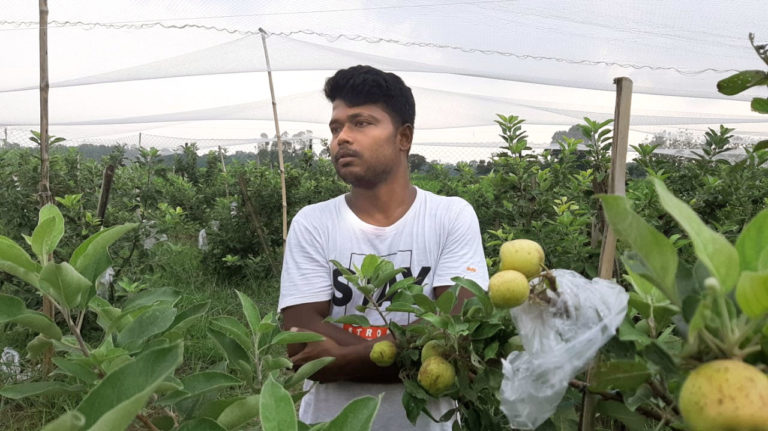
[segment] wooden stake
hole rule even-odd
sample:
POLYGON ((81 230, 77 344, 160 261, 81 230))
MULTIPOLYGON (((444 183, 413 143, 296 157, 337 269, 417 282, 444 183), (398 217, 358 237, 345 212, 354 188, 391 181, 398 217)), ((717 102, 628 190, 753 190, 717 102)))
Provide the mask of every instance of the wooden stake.
POLYGON ((277 140, 279 169, 281 180, 282 208, 282 228, 283 248, 284 248, 288 230, 287 223, 287 197, 285 181, 285 173, 283 155, 283 146, 280 133, 274 89, 271 69, 266 42, 266 30, 259 28, 261 34, 263 45, 269 82, 273 111, 273 115, 277 140))
MULTIPOLYGON (((611 152, 611 168, 609 176, 608 194, 625 195, 626 191, 626 160, 628 148, 628 137, 630 118, 632 89, 633 85, 631 79, 624 77, 614 79, 617 88, 613 140, 611 152)), ((602 245, 598 273, 600 278, 609 279, 613 278, 614 266, 616 254, 616 235, 606 222, 602 245)))
MULTIPOLYGON (((39 63, 40 74, 39 78, 40 106, 40 145, 41 175, 39 186, 39 200, 41 207, 54 202, 50 189, 50 172, 48 121, 48 95, 49 89, 47 43, 47 35, 48 7, 47 0, 39 0, 39 63)), ((42 312, 53 320, 55 311, 52 300, 47 295, 43 295, 42 312)), ((52 367, 52 361, 53 349, 49 347, 44 354, 43 368, 46 375, 52 367)), ((48 261, 53 259, 52 253, 48 257, 48 261)))
POLYGON ((105 215, 112 183, 115 171, 115 167, 113 164, 109 164, 104 171, 101 191, 97 211, 97 216, 99 220, 99 225, 104 226, 105 215))
MULTIPOLYGON (((623 77, 613 79, 617 87, 614 121, 613 140, 611 154, 611 166, 609 177, 608 194, 625 195, 626 169, 626 162, 628 143, 628 135, 630 119, 632 87, 631 79, 623 77)), ((598 277, 605 279, 613 279, 614 263, 616 255, 616 236, 608 224, 604 223, 605 228, 602 240, 601 252, 598 270, 598 277)), ((589 393, 587 389, 583 395, 579 431, 591 431, 595 429, 594 420, 596 407, 600 396, 589 393)), ((599 360, 599 353, 593 360, 587 372, 586 380, 587 384, 592 383, 595 367, 599 360)))
POLYGON ((222 168, 223 173, 224 173, 225 186, 225 190, 227 198, 229 198, 230 194, 228 188, 228 183, 226 166, 225 161, 223 155, 222 147, 218 145, 218 151, 222 168))
POLYGON ((49 88, 48 67, 47 44, 47 31, 48 9, 47 0, 39 0, 39 55, 40 83, 39 87, 40 105, 40 137, 41 171, 41 179, 39 185, 39 198, 41 206, 54 202, 50 191, 49 172, 50 167, 49 150, 48 121, 48 98, 49 88))

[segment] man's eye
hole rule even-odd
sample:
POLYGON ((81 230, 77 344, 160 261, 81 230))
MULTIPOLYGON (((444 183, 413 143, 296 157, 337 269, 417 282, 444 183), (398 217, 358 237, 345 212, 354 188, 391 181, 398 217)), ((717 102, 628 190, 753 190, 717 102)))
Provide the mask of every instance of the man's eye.
POLYGON ((355 121, 355 126, 358 127, 364 127, 370 124, 370 122, 361 120, 356 122, 355 121))

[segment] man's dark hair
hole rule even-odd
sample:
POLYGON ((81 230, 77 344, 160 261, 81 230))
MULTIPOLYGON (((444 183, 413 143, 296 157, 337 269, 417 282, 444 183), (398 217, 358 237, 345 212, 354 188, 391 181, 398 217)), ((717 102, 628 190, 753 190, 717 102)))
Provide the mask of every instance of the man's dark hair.
POLYGON ((334 75, 326 80, 324 91, 326 98, 332 102, 340 100, 350 107, 355 107, 370 104, 380 104, 389 113, 397 127, 407 124, 414 125, 415 117, 415 104, 412 92, 399 76, 365 65, 359 65, 337 71, 334 75))

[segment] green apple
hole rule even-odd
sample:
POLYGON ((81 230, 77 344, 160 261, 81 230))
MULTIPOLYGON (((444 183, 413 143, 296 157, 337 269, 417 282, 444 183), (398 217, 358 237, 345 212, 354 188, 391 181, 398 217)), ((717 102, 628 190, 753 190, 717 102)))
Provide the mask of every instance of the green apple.
POLYGON ((510 308, 518 306, 525 302, 528 298, 530 291, 528 279, 524 274, 515 270, 506 270, 495 273, 490 279, 488 291, 490 299, 494 306, 501 308, 510 308))
POLYGON ((428 392, 432 395, 438 397, 452 386, 455 380, 455 370, 452 364, 445 359, 439 356, 432 356, 422 363, 417 378, 419 384, 428 392))
POLYGON ((545 258, 545 254, 543 249, 537 242, 526 239, 518 239, 503 243, 500 249, 500 270, 516 270, 523 274, 528 278, 532 278, 539 274, 542 270, 545 258))
POLYGON ((396 346, 390 340, 384 340, 375 343, 373 346, 369 356, 372 362, 381 367, 387 367, 393 364, 396 358, 397 350, 396 346))
POLYGON ((768 376, 756 368, 739 360, 728 359, 711 361, 699 366, 688 376, 681 389, 679 402, 680 410, 685 421, 694 431, 768 431, 768 376))

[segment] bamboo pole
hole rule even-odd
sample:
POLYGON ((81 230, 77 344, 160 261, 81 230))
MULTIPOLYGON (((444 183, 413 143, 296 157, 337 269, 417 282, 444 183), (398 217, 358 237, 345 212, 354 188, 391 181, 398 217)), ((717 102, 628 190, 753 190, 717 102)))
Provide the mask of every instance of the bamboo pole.
POLYGON ((100 226, 104 225, 106 209, 107 207, 115 170, 115 165, 109 163, 106 167, 103 173, 103 178, 101 191, 97 209, 97 214, 98 222, 100 226))
MULTIPOLYGON (((628 145, 628 135, 630 119, 632 87, 632 80, 626 77, 614 78, 614 83, 617 87, 614 120, 614 129, 611 153, 611 166, 609 175, 608 194, 625 195, 626 169, 626 161, 628 145)), ((613 279, 614 265, 616 254, 616 235, 608 224, 604 223, 604 234, 602 240, 601 252, 598 270, 598 277, 605 279, 613 279)), ((583 396, 579 427, 579 431, 591 431, 595 429, 594 422, 596 407, 600 397, 585 390, 583 396)), ((587 371, 586 382, 588 386, 592 382, 596 364, 599 362, 599 352, 587 371)))
MULTIPOLYGON (((48 97, 49 89, 47 43, 47 37, 48 7, 47 0, 39 0, 39 68, 40 118, 40 145, 41 175, 39 186, 39 201, 41 207, 54 202, 50 189, 50 172, 48 121, 48 97)), ((55 311, 52 300, 44 294, 41 312, 53 320, 55 311)), ((47 373, 52 367, 53 348, 48 348, 44 354, 43 363, 43 370, 47 373)), ((48 257, 49 261, 53 258, 52 253, 48 257)))
POLYGON ((225 190, 227 198, 231 197, 229 191, 228 186, 228 182, 226 166, 225 161, 223 155, 222 147, 219 145, 218 147, 218 151, 220 159, 222 170, 224 174, 225 186, 225 190))
POLYGON ((284 248, 288 230, 287 223, 287 195, 285 181, 285 174, 283 154, 283 145, 280 132, 277 111, 271 68, 266 42, 266 31, 262 28, 258 28, 261 34, 265 57, 272 103, 274 121, 277 140, 278 159, 281 182, 282 208, 282 228, 283 248, 284 248))
POLYGON ((47 0, 39 0, 39 59, 40 83, 39 87, 40 103, 40 139, 41 179, 39 185, 39 198, 41 206, 54 202, 50 190, 50 170, 49 147, 48 124, 48 98, 49 88, 48 67, 47 44, 47 33, 48 7, 47 0))
MULTIPOLYGON (((628 148, 628 137, 630 118, 632 89, 633 85, 632 80, 626 76, 613 80, 617 87, 617 91, 614 120, 613 142, 611 152, 611 168, 609 176, 608 194, 625 195, 626 191, 626 160, 628 148)), ((616 235, 606 222, 601 250, 598 272, 600 278, 609 279, 613 278, 615 257, 616 257, 616 235)))

